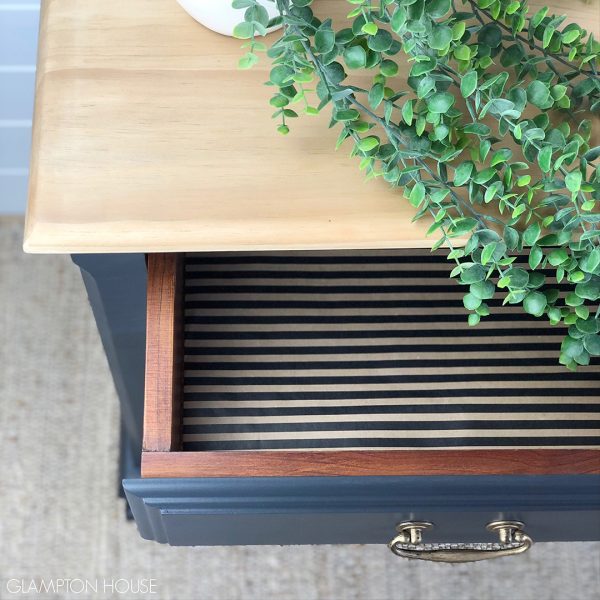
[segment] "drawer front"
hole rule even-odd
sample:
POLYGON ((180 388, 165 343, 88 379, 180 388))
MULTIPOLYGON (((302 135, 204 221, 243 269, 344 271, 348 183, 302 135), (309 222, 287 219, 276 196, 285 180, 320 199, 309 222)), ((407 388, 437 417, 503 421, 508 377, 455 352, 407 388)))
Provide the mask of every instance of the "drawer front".
POLYGON ((493 539, 485 530, 485 524, 497 519, 515 519, 524 522, 527 533, 536 541, 583 541, 600 540, 600 476, 585 476, 375 477, 311 477, 139 479, 124 481, 127 497, 143 537, 172 545, 218 545, 387 543, 394 537, 396 524, 408 520, 424 520, 434 522, 434 528, 427 534, 427 542, 484 542, 493 539))
POLYGON ((504 514, 538 523, 538 539, 583 539, 599 537, 597 528, 583 526, 586 520, 598 521, 597 504, 573 501, 576 486, 596 485, 600 467, 600 402, 596 391, 600 371, 593 367, 571 374, 555 363, 560 332, 507 308, 493 307, 497 315, 478 328, 466 329, 460 288, 448 281, 445 257, 397 251, 361 253, 311 253, 184 255, 149 255, 145 424, 141 482, 128 483, 135 517, 152 523, 149 530, 172 527, 170 543, 304 543, 354 541, 378 541, 402 518, 438 519, 435 536, 455 537, 452 521, 459 520, 463 537, 481 531, 480 520, 493 520, 504 514), (216 507, 206 512, 205 485, 221 493, 226 482, 232 505, 245 506, 243 492, 260 497, 263 487, 290 483, 296 509, 277 504, 279 496, 268 498, 266 510, 250 507, 265 535, 254 540, 255 526, 244 517, 234 532, 215 524, 227 510, 216 507), (363 521, 343 531, 332 514, 344 514, 345 482, 359 493, 350 511, 363 521), (340 505, 306 493, 317 485, 328 486, 340 505), (570 532, 553 515, 556 510, 582 522, 570 532), (359 502, 376 479, 379 496, 359 502), (293 534, 290 523, 301 514, 305 527, 293 534), (406 497, 408 483, 415 475, 422 485, 406 497), (456 501, 451 508, 443 501, 451 485, 456 501), (332 529, 319 522, 321 513, 331 517, 332 529), (178 494, 197 491, 186 504, 178 494), (181 518, 199 526, 180 527, 181 518), (289 517, 290 527, 275 526, 289 517), (469 504, 473 492, 480 506, 469 504), (503 494, 509 484, 517 491, 503 494))

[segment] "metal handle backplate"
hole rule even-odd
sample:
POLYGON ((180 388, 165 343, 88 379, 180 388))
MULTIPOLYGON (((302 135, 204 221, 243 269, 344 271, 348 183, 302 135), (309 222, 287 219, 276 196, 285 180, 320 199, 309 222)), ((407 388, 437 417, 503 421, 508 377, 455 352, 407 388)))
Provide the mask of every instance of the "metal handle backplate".
POLYGON ((394 554, 406 558, 450 563, 471 562, 520 554, 528 550, 534 542, 523 530, 524 524, 520 522, 499 520, 489 523, 486 527, 488 531, 497 532, 499 537, 498 542, 467 543, 422 543, 422 532, 433 527, 433 523, 421 521, 413 521, 400 523, 397 527, 398 534, 388 545, 394 554))

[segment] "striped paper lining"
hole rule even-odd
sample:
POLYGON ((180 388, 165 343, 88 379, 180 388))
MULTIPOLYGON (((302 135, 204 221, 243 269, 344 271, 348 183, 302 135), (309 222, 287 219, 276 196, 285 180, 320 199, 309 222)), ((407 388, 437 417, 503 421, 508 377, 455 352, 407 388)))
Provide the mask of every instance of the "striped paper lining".
POLYGON ((267 450, 427 448, 600 448, 600 369, 593 365, 571 373, 556 362, 564 330, 524 314, 520 307, 502 307, 499 299, 489 301, 493 314, 475 328, 468 328, 462 302, 463 288, 448 278, 450 266, 442 253, 404 250, 388 251, 188 254, 186 258, 185 311, 185 362, 183 424, 183 450, 267 450))

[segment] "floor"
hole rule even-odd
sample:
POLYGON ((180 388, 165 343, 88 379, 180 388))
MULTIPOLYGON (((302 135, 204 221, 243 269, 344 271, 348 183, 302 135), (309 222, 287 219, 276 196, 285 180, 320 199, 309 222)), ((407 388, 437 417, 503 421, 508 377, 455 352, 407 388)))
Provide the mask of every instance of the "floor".
POLYGON ((27 598, 137 598, 217 600, 380 600, 389 599, 416 600, 598 600, 600 585, 600 543, 539 544, 523 557, 466 565, 413 563, 396 558, 383 546, 169 548, 140 539, 133 523, 125 521, 124 501, 117 499, 118 404, 78 271, 67 257, 27 256, 21 252, 22 219, 0 219, 0 469, 0 599, 5 600, 34 583, 39 589, 42 579, 58 587, 57 578, 74 580, 57 592, 17 594, 27 598), (155 594, 135 593, 139 580, 153 579, 155 594), (96 584, 98 592, 83 593, 77 580, 87 580, 88 591, 96 584), (110 593, 111 581, 123 579, 117 588, 121 593, 110 593))

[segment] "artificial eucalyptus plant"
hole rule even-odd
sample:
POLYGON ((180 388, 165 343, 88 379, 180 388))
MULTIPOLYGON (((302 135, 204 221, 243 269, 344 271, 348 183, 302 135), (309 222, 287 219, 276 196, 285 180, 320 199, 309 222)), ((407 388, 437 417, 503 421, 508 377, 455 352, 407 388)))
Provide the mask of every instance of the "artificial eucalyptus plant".
POLYGON ((265 9, 255 0, 234 0, 233 7, 246 8, 245 20, 236 29, 236 36, 248 40, 240 66, 248 69, 258 60, 256 52, 264 49, 273 62, 269 83, 276 89, 271 101, 281 134, 289 133, 289 121, 303 111, 311 115, 331 106, 331 126, 340 125, 339 146, 349 139, 368 178, 382 177, 394 187, 400 187, 416 212, 415 218, 432 217, 429 233, 439 236, 432 248, 446 247, 455 266, 450 274, 468 289, 463 298, 470 326, 491 313, 487 301, 500 289, 504 304, 522 305, 525 312, 569 327, 560 351, 560 362, 572 369, 589 363, 591 356, 600 356, 600 160, 600 146, 590 147, 592 113, 600 111, 600 80, 597 73, 600 44, 578 24, 563 25, 566 17, 550 15, 545 7, 529 17, 527 2, 500 0, 351 0, 347 26, 336 31, 331 19, 317 19, 310 7, 312 0, 275 0, 280 16, 270 23, 265 9), (277 23, 283 23, 282 34, 268 50, 257 37, 277 23), (352 84, 349 74, 373 70, 372 84, 366 89, 352 84), (406 85, 397 75, 399 68, 394 57, 405 54, 411 67, 406 85))

